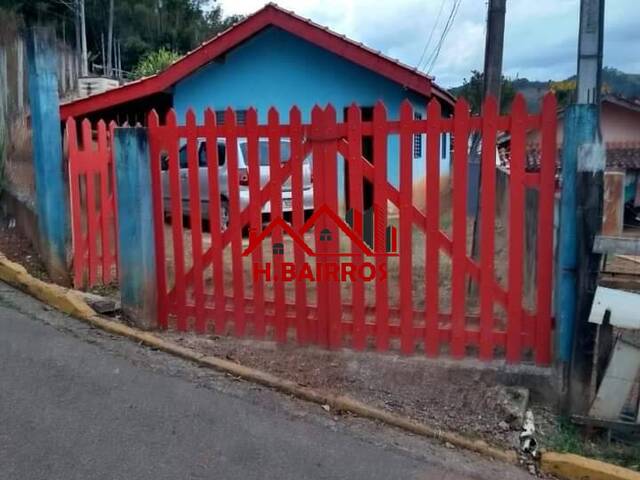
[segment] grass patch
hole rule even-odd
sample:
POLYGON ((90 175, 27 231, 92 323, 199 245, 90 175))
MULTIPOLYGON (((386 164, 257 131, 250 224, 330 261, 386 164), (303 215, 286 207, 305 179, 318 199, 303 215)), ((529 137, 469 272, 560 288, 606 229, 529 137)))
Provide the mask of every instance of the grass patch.
POLYGON ((595 432, 587 435, 579 428, 564 417, 559 423, 556 432, 549 437, 545 445, 546 449, 564 453, 571 453, 619 465, 633 470, 640 471, 640 441, 630 445, 608 440, 605 433, 599 433, 595 432))

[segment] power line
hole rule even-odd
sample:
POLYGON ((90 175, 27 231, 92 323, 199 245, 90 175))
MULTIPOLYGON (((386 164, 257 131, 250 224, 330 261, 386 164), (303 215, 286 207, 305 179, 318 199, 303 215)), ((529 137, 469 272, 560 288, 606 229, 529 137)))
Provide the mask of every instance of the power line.
POLYGON ((420 69, 428 48, 430 45, 433 35, 438 24, 445 4, 447 0, 442 0, 440 6, 436 19, 429 34, 428 39, 423 49, 419 60, 417 63, 417 68, 420 69))
POLYGON ((462 0, 455 0, 454 4, 451 11, 446 24, 436 48, 430 58, 431 59, 427 71, 428 74, 433 67, 439 55, 442 46, 453 24, 462 0))

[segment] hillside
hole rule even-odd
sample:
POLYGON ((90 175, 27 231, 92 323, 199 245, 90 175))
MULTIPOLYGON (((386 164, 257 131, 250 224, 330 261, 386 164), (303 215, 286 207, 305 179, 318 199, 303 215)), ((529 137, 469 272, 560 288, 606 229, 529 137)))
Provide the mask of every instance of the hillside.
MULTIPOLYGON (((550 85, 553 85, 555 90, 561 89, 565 91, 575 88, 575 84, 576 76, 575 75, 562 80, 535 81, 524 78, 506 79, 516 91, 521 93, 525 96, 530 111, 537 111, 541 98, 549 89, 550 85)), ((629 99, 640 98, 640 74, 636 74, 626 73, 610 67, 603 68, 603 91, 629 99)), ((449 89, 454 95, 458 95, 463 90, 464 85, 449 89)), ((571 96, 569 91, 569 95, 558 95, 560 100, 568 101, 571 96)))

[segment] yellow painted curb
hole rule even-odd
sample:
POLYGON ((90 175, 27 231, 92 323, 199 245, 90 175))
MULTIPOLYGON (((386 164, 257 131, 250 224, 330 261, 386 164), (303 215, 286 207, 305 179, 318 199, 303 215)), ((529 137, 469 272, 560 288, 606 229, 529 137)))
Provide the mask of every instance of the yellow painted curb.
POLYGON ((573 454, 547 452, 542 455, 541 464, 541 470, 546 473, 551 474, 563 479, 570 480, 640 480, 640 473, 626 468, 573 454))
POLYGON ((80 318, 92 315, 96 315, 96 312, 74 291, 55 284, 51 284, 35 278, 30 275, 23 266, 8 259, 4 255, 0 253, 0 279, 28 293, 49 305, 65 313, 80 318))
POLYGON ((517 464, 517 457, 515 452, 492 447, 482 440, 475 440, 422 423, 417 422, 409 418, 382 410, 346 396, 324 393, 298 384, 263 371, 248 367, 214 356, 203 355, 192 349, 186 348, 147 332, 101 317, 74 291, 33 278, 21 265, 10 261, 0 253, 0 279, 26 292, 57 309, 110 333, 127 337, 137 342, 196 363, 269 387, 302 399, 323 405, 329 405, 333 410, 351 412, 363 417, 380 421, 415 434, 448 443, 456 447, 473 451, 485 456, 509 463, 517 464))

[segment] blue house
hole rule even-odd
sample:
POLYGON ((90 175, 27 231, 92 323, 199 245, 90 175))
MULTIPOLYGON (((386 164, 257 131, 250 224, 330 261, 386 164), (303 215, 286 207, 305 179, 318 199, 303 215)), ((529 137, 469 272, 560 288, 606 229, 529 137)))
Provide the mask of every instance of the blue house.
MULTIPOLYGON (((304 121, 309 121, 311 109, 317 104, 324 106, 329 102, 337 109, 338 121, 343 120, 348 106, 354 102, 361 107, 364 121, 371 114, 373 105, 380 99, 386 105, 389 118, 398 119, 400 103, 407 98, 413 105, 415 118, 425 118, 427 103, 434 97, 441 103, 443 115, 451 115, 455 98, 433 82, 432 78, 412 68, 270 3, 238 24, 201 45, 160 73, 99 94, 61 105, 62 120, 68 117, 112 120, 144 123, 148 111, 153 107, 162 115, 170 108, 174 108, 180 122, 189 108, 193 108, 201 121, 205 108, 213 108, 222 122, 222 112, 228 107, 233 108, 241 122, 247 109, 253 107, 257 109, 260 121, 265 122, 268 108, 275 106, 285 122, 289 109, 296 104, 301 110, 304 121)), ((425 135, 414 138, 414 178, 424 177, 425 135)), ((398 183, 397 138, 390 137, 389 142, 389 181, 398 183)), ((441 171, 448 172, 450 160, 450 140, 448 134, 442 134, 441 171)))

